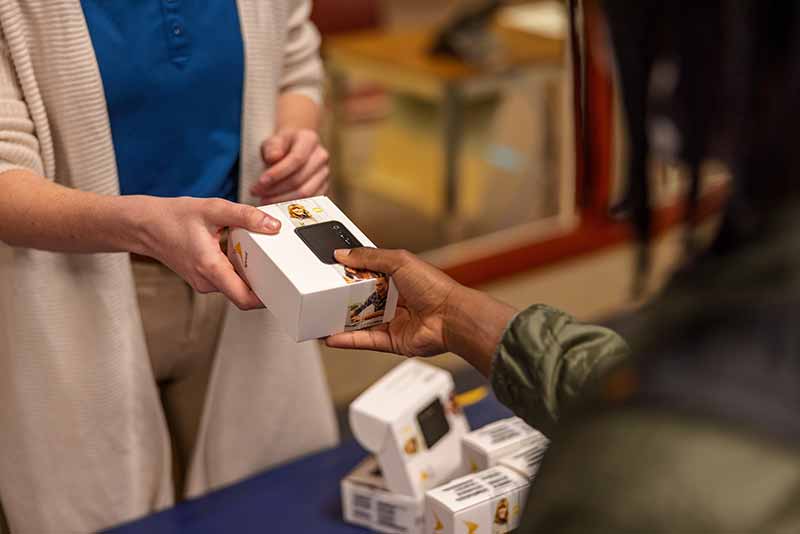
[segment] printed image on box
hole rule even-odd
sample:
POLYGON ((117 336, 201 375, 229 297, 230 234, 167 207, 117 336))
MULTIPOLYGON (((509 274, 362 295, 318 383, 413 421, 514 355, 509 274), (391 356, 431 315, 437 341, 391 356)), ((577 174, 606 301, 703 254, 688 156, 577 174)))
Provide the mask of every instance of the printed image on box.
POLYGON ((530 484, 527 478, 504 466, 498 466, 490 469, 462 477, 427 492, 426 497, 426 521, 427 531, 433 534, 478 534, 483 533, 504 534, 518 527, 527 498, 530 484))
POLYGON ((299 201, 294 201, 278 204, 289 219, 294 227, 300 227, 321 222, 326 219, 324 215, 324 209, 319 206, 314 199, 307 199, 299 201), (319 219, 315 218, 315 213, 319 219))
POLYGON ((408 360, 393 369, 369 388, 350 405, 349 416, 351 429, 358 442, 376 456, 388 488, 394 493, 422 496, 424 491, 461 474, 461 438, 469 429, 465 416, 455 401, 453 378, 448 372, 416 360, 408 360))
POLYGON ((345 269, 344 275, 347 283, 351 283, 361 280, 375 279, 374 288, 364 284, 354 286, 350 296, 351 300, 348 310, 348 318, 345 327, 346 331, 366 328, 383 322, 389 290, 389 280, 384 274, 367 271, 358 271, 345 269), (346 278, 354 273, 358 278, 349 280, 346 278))
POLYGON ((424 530, 424 520, 425 504, 424 497, 413 497, 389 492, 376 459, 370 455, 343 479, 341 484, 343 517, 346 522, 363 526, 378 532, 390 534, 422 534, 424 530))
POLYGON ((326 197, 320 196, 261 207, 259 209, 281 221, 282 227, 277 235, 260 234, 241 229, 233 229, 229 237, 229 256, 235 268, 277 320, 288 335, 298 342, 327 336, 344 331, 370 327, 394 319, 398 294, 393 282, 383 274, 349 269, 335 262, 332 254, 335 249, 375 245, 326 197))
POLYGON ((466 435, 462 441, 464 466, 466 472, 477 472, 498 465, 501 459, 522 449, 533 446, 543 440, 548 440, 545 436, 525 423, 522 419, 515 417, 500 420, 473 431, 466 435))

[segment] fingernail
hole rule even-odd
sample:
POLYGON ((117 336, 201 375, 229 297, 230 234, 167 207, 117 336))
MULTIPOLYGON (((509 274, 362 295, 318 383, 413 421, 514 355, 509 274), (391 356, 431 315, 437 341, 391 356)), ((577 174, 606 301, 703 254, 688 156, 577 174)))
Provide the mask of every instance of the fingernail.
POLYGON ((265 220, 265 225, 267 229, 274 231, 278 230, 280 227, 280 222, 276 220, 271 218, 267 218, 266 222, 265 220))
POLYGON ((350 254, 351 250, 351 249, 338 249, 334 251, 334 256, 337 260, 346 258, 350 254))

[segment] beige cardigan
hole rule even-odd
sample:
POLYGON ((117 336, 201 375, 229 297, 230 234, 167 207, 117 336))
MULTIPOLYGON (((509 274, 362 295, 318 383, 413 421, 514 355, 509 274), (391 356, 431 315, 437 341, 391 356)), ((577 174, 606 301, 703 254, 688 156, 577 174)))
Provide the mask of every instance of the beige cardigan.
MULTIPOLYGON (((73 255, 8 247, 0 242, 0 499, 12 529, 23 524, 39 532, 66 532, 86 528, 86 516, 97 529, 171 504, 168 438, 146 350, 128 254, 73 255)), ((102 82, 79 0, 0 0, 0 172, 18 168, 33 170, 62 185, 106 195, 118 194, 118 179, 102 82)), ((229 359, 225 371, 215 370, 208 399, 244 394, 248 400, 244 409, 230 414, 212 403, 206 407, 203 425, 221 429, 197 450, 189 489, 195 494, 296 456, 337 442, 335 420, 316 344, 295 345, 279 331, 266 311, 244 313, 229 307, 216 360, 229 359), (269 424, 255 428, 251 421, 266 419, 269 424)), ((276 97, 280 91, 301 91, 318 98, 321 76, 317 33, 308 21, 308 0, 238 0, 246 56, 241 151, 241 199, 254 203, 247 190, 263 169, 259 145, 274 130, 276 97)))

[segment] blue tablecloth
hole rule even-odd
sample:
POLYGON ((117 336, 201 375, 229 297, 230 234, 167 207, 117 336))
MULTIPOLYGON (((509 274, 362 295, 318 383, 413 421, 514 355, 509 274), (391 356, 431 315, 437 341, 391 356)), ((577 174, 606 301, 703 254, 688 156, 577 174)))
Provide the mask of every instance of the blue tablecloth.
MULTIPOLYGON (((354 441, 347 441, 338 447, 306 457, 247 479, 233 485, 137 521, 125 524, 108 532, 115 534, 213 534, 225 533, 248 534, 252 533, 353 534, 364 534, 365 529, 345 524, 342 520, 340 481, 367 453, 354 441)), ((512 415, 493 396, 465 409, 472 428, 477 428, 495 420, 512 415)))

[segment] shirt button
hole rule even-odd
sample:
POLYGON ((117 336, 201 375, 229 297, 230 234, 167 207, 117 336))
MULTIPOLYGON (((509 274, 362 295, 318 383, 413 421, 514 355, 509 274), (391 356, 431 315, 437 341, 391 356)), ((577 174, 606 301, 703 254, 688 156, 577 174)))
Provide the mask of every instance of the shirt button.
POLYGON ((183 28, 179 25, 175 24, 172 28, 173 35, 177 36, 181 36, 183 33, 183 28))

